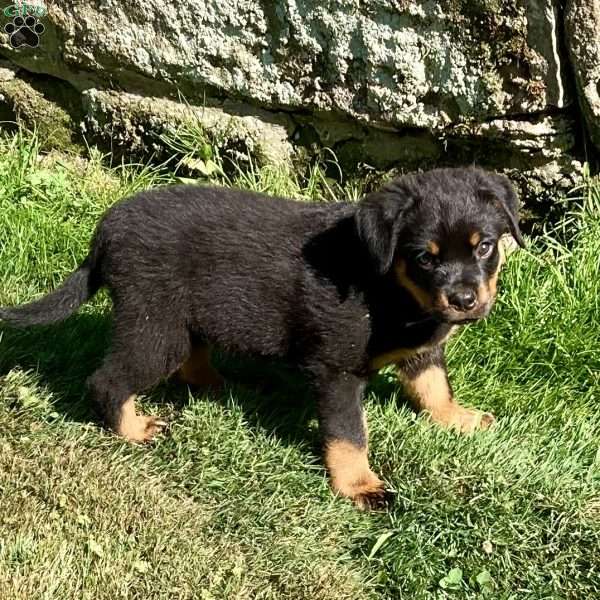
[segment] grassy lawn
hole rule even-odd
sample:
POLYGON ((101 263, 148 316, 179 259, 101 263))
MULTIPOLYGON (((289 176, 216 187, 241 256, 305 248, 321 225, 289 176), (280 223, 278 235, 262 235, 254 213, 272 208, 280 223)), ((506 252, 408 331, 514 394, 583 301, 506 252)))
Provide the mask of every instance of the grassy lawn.
MULTIPOLYGON (((19 332, 0 327, 0 598, 10 600, 86 598, 315 599, 418 598, 594 598, 600 594, 600 185, 589 182, 561 227, 512 256, 504 273, 497 308, 487 321, 467 328, 451 342, 448 365, 458 399, 496 414, 499 423, 490 431, 466 437, 439 429, 408 410, 390 372, 382 372, 373 382, 367 399, 373 467, 398 493, 388 512, 367 514, 332 496, 319 456, 318 435, 311 399, 300 377, 284 369, 222 357, 222 370, 235 383, 223 397, 190 396, 186 388, 167 382, 145 398, 141 404, 171 421, 170 432, 150 447, 134 447, 99 429, 89 411, 83 383, 101 358, 109 336, 109 300, 103 294, 62 325, 19 332), (266 378, 270 384, 260 392, 256 383, 266 378)), ((170 177, 145 168, 104 168, 94 151, 90 161, 51 154, 39 157, 36 138, 17 136, 0 140, 0 306, 26 301, 54 287, 83 258, 96 220, 109 205, 133 191, 169 181, 170 177)), ((342 194, 315 170, 304 185, 273 171, 256 169, 232 183, 309 199, 342 194)))

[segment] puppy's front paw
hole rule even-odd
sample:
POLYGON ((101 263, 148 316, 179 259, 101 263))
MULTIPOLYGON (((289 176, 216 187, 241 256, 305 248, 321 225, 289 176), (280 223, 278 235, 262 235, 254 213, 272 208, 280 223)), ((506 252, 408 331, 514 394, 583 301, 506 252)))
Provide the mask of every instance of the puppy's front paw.
POLYGON ((331 477, 332 489, 340 495, 351 499, 356 506, 364 510, 381 508, 385 507, 391 496, 390 492, 386 490, 385 485, 370 468, 368 462, 366 445, 361 447, 344 440, 332 440, 326 444, 325 461, 331 477))
POLYGON ((458 430, 462 433, 470 433, 475 431, 488 429, 495 421, 495 417, 490 413, 485 412, 474 409, 468 409, 458 404, 454 404, 451 409, 443 411, 430 413, 431 419, 447 428, 458 430))
POLYGON ((362 510, 381 510, 388 507, 393 497, 392 491, 386 488, 383 482, 377 479, 377 483, 366 486, 355 492, 355 495, 351 497, 355 505, 362 510))
POLYGON ((359 509, 363 510, 375 510, 385 508, 389 503, 392 497, 392 492, 386 488, 384 482, 379 479, 372 471, 368 470, 358 478, 351 481, 341 481, 335 478, 332 485, 334 490, 343 496, 350 498, 359 509))

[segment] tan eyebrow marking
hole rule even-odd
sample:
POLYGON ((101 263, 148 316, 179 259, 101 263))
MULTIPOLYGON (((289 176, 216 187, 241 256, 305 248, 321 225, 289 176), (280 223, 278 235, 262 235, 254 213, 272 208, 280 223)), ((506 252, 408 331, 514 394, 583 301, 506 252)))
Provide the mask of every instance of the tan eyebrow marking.
POLYGON ((438 244, 437 243, 433 241, 429 241, 427 244, 427 248, 429 252, 433 255, 437 256, 440 252, 440 248, 438 244))
POLYGON ((478 232, 473 232, 470 237, 469 240, 470 244, 474 247, 478 245, 480 243, 481 239, 481 234, 478 232))

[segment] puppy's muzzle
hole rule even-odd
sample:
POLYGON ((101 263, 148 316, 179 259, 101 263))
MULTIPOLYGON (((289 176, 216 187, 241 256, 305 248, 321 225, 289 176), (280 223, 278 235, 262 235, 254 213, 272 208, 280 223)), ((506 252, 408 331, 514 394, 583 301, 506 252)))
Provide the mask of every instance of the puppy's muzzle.
POLYGON ((456 324, 462 324, 484 318, 488 315, 491 309, 492 303, 491 299, 480 296, 477 290, 469 286, 462 285, 454 287, 445 294, 442 293, 435 307, 438 313, 438 318, 446 322, 456 324))
POLYGON ((478 303, 477 292, 467 287, 462 287, 451 291, 453 292, 447 294, 448 303, 453 309, 464 312, 470 311, 474 309, 478 303))

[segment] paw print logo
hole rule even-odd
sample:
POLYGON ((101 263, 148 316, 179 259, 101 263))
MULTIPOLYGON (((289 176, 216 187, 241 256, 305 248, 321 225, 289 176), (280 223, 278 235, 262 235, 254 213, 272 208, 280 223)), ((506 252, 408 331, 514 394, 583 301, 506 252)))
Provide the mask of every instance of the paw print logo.
POLYGON ((17 15, 12 22, 7 23, 4 28, 5 32, 10 36, 10 43, 13 48, 18 48, 24 46, 28 46, 34 48, 39 45, 39 37, 45 30, 44 25, 35 17, 30 15, 25 18, 17 15))

